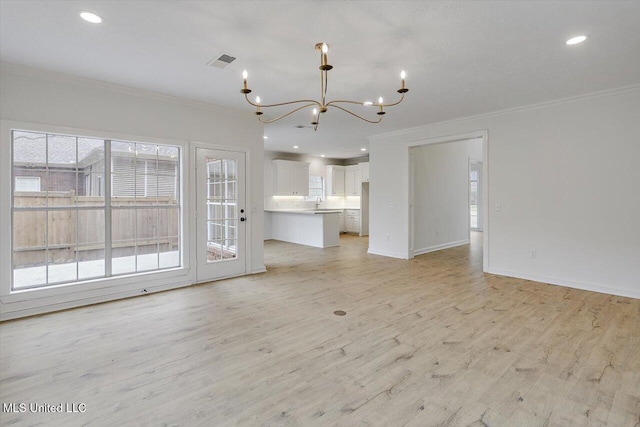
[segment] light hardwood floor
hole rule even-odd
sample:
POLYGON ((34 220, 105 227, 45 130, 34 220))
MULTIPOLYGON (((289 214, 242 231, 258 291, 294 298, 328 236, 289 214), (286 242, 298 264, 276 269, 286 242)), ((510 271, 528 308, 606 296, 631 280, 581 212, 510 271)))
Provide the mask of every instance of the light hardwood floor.
POLYGON ((367 426, 640 426, 640 301, 481 273, 480 235, 475 233, 474 244, 423 255, 409 261, 366 255, 367 238, 343 236, 340 248, 318 249, 274 241, 266 242, 266 273, 4 323, 0 325, 0 396, 2 402, 86 403, 85 414, 1 414, 0 425, 174 426, 367 426), (335 309, 347 311, 346 316, 334 316, 335 309))

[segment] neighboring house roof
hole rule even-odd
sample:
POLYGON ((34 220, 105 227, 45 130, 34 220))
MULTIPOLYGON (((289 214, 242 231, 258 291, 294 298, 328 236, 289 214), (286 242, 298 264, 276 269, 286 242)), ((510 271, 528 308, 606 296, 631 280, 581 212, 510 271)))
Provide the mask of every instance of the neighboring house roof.
MULTIPOLYGON (((38 164, 45 164, 48 153, 50 165, 54 164, 58 166, 73 165, 86 166, 103 157, 104 140, 100 139, 47 134, 31 132, 13 131, 13 163, 34 165, 38 164), (78 161, 76 163, 76 149, 78 161), (49 149, 47 153, 47 141, 49 149)), ((112 155, 125 156, 135 156, 139 158, 156 158, 166 160, 177 160, 178 149, 174 147, 152 144, 112 141, 111 148, 112 155)))

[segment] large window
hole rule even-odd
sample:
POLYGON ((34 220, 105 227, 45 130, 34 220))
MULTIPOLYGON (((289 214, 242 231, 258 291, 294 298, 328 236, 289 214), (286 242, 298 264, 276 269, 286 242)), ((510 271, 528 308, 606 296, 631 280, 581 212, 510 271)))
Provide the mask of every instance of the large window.
POLYGON ((14 187, 12 191, 12 252, 13 274, 12 289, 17 290, 177 267, 181 266, 180 245, 180 147, 173 146, 21 131, 12 131, 12 170, 14 187))

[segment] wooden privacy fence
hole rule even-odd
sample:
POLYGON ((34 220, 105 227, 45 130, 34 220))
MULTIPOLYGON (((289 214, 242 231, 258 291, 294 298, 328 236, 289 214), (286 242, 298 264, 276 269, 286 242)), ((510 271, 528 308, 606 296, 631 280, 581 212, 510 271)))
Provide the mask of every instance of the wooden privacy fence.
MULTIPOLYGON (((14 207, 47 207, 47 198, 50 206, 70 209, 42 211, 18 211, 14 212, 13 233, 14 267, 22 267, 42 265, 47 261, 46 250, 48 246, 48 263, 74 262, 76 258, 80 261, 104 258, 105 226, 104 198, 93 196, 76 196, 74 191, 68 192, 48 192, 48 198, 46 192, 15 192, 14 199, 14 207), (80 207, 95 207, 95 209, 74 209, 76 201, 80 207)), ((148 198, 118 197, 112 198, 112 256, 116 257, 178 250, 179 208, 176 200, 168 195, 148 198), (149 207, 149 205, 164 205, 168 207, 149 207)))

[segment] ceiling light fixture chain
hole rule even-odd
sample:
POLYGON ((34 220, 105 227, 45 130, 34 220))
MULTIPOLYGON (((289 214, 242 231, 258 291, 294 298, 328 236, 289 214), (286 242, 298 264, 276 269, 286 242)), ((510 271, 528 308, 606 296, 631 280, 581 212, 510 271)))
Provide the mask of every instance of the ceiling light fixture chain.
POLYGON ((329 107, 334 107, 366 122, 371 123, 380 123, 385 113, 384 108, 394 106, 399 104, 403 101, 405 94, 410 90, 405 85, 406 74, 404 70, 401 73, 401 88, 396 91, 400 94, 400 99, 395 102, 385 104, 382 97, 378 98, 378 103, 368 102, 362 102, 347 100, 335 100, 327 102, 326 98, 328 87, 328 72, 334 67, 328 63, 328 45, 325 43, 317 43, 314 48, 320 52, 320 61, 321 101, 311 100, 306 99, 270 104, 261 104, 260 97, 256 97, 255 102, 250 101, 248 94, 253 91, 248 88, 247 81, 248 75, 246 69, 243 73, 243 88, 239 91, 244 94, 247 102, 256 108, 256 114, 261 122, 267 124, 275 122, 284 118, 296 112, 309 107, 314 107, 312 113, 313 117, 311 123, 316 131, 320 121, 320 116, 327 111, 329 107), (377 115, 379 116, 377 120, 368 119, 344 107, 336 104, 351 104, 367 106, 374 106, 378 107, 377 115), (306 104, 273 119, 264 119, 260 116, 264 114, 261 109, 274 107, 278 107, 301 103, 306 104))

